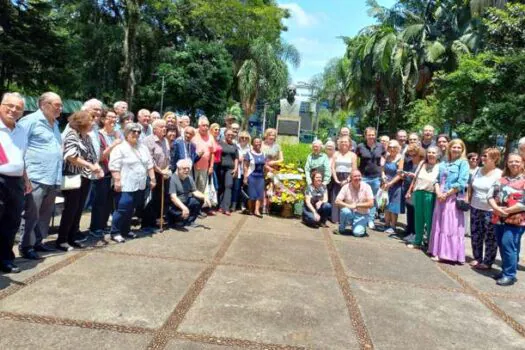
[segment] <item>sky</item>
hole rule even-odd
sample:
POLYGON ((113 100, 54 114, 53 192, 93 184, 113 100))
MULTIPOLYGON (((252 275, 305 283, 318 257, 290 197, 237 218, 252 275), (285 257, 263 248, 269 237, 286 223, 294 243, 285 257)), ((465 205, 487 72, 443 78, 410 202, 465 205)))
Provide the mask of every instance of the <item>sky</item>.
MULTIPOLYGON (((366 0, 279 0, 278 5, 290 11, 291 17, 283 22, 288 27, 288 31, 283 33, 282 37, 285 41, 294 45, 299 51, 301 55, 301 65, 298 69, 290 68, 293 84, 302 81, 308 82, 315 75, 322 72, 326 64, 334 57, 342 57, 345 51, 345 46, 343 42, 338 36, 354 36, 364 27, 375 23, 375 20, 367 15, 366 0)), ((393 0, 378 0, 379 5, 390 7, 397 1, 393 0)))

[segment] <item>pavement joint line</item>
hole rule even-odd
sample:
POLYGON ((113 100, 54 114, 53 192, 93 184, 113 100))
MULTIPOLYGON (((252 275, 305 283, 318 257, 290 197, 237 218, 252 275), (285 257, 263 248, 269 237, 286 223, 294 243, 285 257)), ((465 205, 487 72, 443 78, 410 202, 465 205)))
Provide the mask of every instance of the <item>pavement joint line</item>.
POLYGON ((455 279, 467 292, 469 294, 475 297, 498 317, 504 321, 508 325, 512 328, 520 335, 525 338, 525 327, 518 322, 501 308, 495 304, 493 300, 484 293, 474 287, 449 268, 440 263, 437 266, 441 269, 451 277, 455 279))
POLYGON ((2 300, 24 288, 35 283, 59 270, 72 264, 89 254, 89 251, 82 251, 78 253, 70 256, 54 264, 30 277, 19 283, 15 283, 0 291, 0 300, 2 300))
POLYGON ((219 337, 209 335, 178 332, 174 332, 170 334, 171 339, 185 340, 205 344, 209 344, 250 349, 271 350, 300 350, 307 349, 307 347, 278 344, 263 343, 250 340, 233 338, 219 337))
POLYGON ((51 316, 45 316, 30 314, 23 314, 11 312, 0 311, 0 319, 14 321, 50 325, 74 327, 97 330, 103 330, 120 333, 135 334, 150 334, 154 332, 154 329, 148 328, 115 324, 100 322, 70 319, 51 316))
POLYGON ((195 263, 211 264, 212 262, 209 260, 203 259, 199 259, 183 258, 161 255, 155 255, 139 253, 129 252, 114 251, 104 250, 99 250, 94 253, 102 254, 115 255, 134 257, 139 257, 155 259, 171 261, 177 261, 195 263))
POLYGON ((281 268, 268 265, 247 264, 241 263, 233 263, 225 262, 218 265, 221 266, 228 266, 244 268, 256 270, 260 270, 278 272, 296 274, 311 276, 320 277, 333 277, 333 273, 328 272, 314 271, 302 270, 285 268, 281 268))
POLYGON ((209 279, 219 265, 220 261, 225 255, 228 250, 239 233, 242 227, 247 220, 247 217, 243 217, 236 224, 228 236, 224 240, 215 255, 211 264, 206 267, 188 289, 173 311, 162 326, 154 334, 153 338, 146 349, 164 349, 170 338, 170 332, 175 332, 184 319, 187 313, 197 298, 204 288, 209 279))
POLYGON ((331 235, 327 229, 323 229, 325 241, 329 254, 333 269, 334 269, 336 278, 346 303, 352 326, 356 337, 360 347, 360 349, 373 349, 374 347, 373 343, 365 323, 355 296, 352 292, 342 260, 338 253, 331 235))
POLYGON ((481 292, 481 294, 486 296, 488 297, 505 299, 510 300, 525 300, 525 295, 521 294, 500 293, 495 292, 481 292))
POLYGON ((462 288, 440 287, 435 287, 428 285, 402 281, 397 280, 393 280, 373 278, 357 276, 358 275, 347 274, 348 278, 361 282, 375 284, 373 283, 389 285, 406 286, 426 290, 440 291, 465 294, 470 294, 462 288))

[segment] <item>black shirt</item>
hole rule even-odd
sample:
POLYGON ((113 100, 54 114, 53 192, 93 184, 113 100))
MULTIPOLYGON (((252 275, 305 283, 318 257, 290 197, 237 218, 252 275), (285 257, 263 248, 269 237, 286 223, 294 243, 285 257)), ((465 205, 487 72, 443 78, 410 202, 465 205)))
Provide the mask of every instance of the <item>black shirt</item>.
POLYGON ((228 144, 227 142, 221 141, 220 144, 222 148, 221 165, 221 166, 225 168, 234 169, 235 165, 235 159, 238 159, 239 155, 238 151, 238 147, 234 144, 228 144))
POLYGON ((366 143, 362 143, 357 146, 356 153, 360 160, 359 169, 363 177, 376 178, 381 176, 381 159, 386 153, 381 143, 377 142, 373 148, 369 148, 366 143))
POLYGON ((191 176, 186 177, 182 182, 176 172, 171 176, 169 188, 169 193, 177 196, 180 201, 186 204, 188 200, 196 190, 195 182, 191 176))

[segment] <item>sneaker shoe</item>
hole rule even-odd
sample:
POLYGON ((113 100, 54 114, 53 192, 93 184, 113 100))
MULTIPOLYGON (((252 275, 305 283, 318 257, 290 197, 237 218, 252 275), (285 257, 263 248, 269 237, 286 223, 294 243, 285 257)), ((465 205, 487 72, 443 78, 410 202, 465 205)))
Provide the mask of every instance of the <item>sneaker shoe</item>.
POLYGON ((137 234, 131 231, 126 234, 124 234, 124 237, 132 239, 135 239, 137 236, 137 234))
POLYGON ((375 229, 375 225, 373 221, 369 221, 371 222, 368 222, 368 228, 373 230, 375 229))
POLYGON ((393 228, 389 227, 390 228, 387 228, 384 232, 388 234, 395 234, 395 232, 393 228))
POLYGON ((413 242, 415 238, 415 234, 411 234, 407 235, 407 236, 403 238, 403 241, 408 242, 413 242))
POLYGON ((198 218, 202 219, 207 217, 208 215, 204 212, 201 211, 198 215, 198 218))
POLYGON ((88 237, 88 236, 83 234, 79 232, 75 235, 74 242, 81 243, 87 241, 88 237))
POLYGON ((67 243, 60 243, 62 244, 57 244, 57 249, 67 252, 74 250, 74 248, 67 243))
POLYGON ((103 230, 99 230, 91 231, 90 229, 89 234, 90 235, 95 238, 104 238, 104 232, 103 230))
POLYGON ((112 234, 111 239, 114 241, 118 243, 124 243, 125 241, 125 239, 119 234, 115 234, 117 235, 113 235, 112 234))

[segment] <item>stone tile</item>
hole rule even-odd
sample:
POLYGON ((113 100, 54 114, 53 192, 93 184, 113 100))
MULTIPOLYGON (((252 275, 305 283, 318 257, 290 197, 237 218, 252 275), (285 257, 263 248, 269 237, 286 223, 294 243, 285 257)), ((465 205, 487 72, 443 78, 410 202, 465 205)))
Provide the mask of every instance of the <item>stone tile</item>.
POLYGON ((145 349, 152 335, 126 334, 107 331, 63 326, 38 324, 5 320, 0 321, 0 348, 12 350, 23 349, 54 350, 59 349, 64 350, 68 349, 97 350, 105 349, 109 350, 118 349, 134 350, 135 349, 145 349))
POLYGON ((189 286, 203 269, 203 264, 134 257, 99 254, 91 254, 45 278, 0 301, 0 310, 65 318, 154 328, 162 325, 186 291, 189 286))
POLYGON ((385 248, 380 245, 370 244, 351 241, 346 242, 336 241, 335 245, 349 273, 353 275, 379 279, 394 280, 424 285, 447 287, 459 287, 459 285, 438 269, 433 261, 420 251, 415 250, 402 247, 398 249, 385 248))
POLYGON ((332 270, 327 249, 324 242, 320 241, 306 240, 299 240, 284 238, 274 235, 258 235, 256 236, 238 236, 229 249, 223 261, 227 263, 252 264, 307 271, 324 272, 331 272, 332 270))
POLYGON ((279 235, 284 237, 301 239, 316 240, 323 240, 323 233, 321 229, 313 229, 304 225, 299 219, 286 219, 270 216, 266 216, 261 219, 253 216, 249 216, 240 233, 242 235, 271 234, 279 235))
POLYGON ((140 239, 130 240, 123 244, 115 244, 105 248, 111 251, 142 254, 157 256, 170 257, 188 259, 197 259, 205 261, 211 261, 229 232, 213 229, 215 230, 192 230, 188 232, 184 232, 172 230, 150 236, 141 237, 140 239))
POLYGON ((200 343, 184 340, 172 340, 167 344, 166 350, 229 350, 238 350, 245 349, 247 348, 234 347, 222 345, 216 345, 212 344, 200 343))
POLYGON ((515 299, 515 300, 496 297, 493 298, 494 303, 523 326, 525 327, 525 300, 521 299, 515 299))
POLYGON ((517 333, 505 323, 491 312, 479 301, 472 296, 464 294, 439 291, 430 291, 406 286, 388 286, 372 283, 365 283, 353 282, 352 287, 376 349, 449 349, 453 348, 462 349, 525 349, 525 339, 517 333))
POLYGON ((335 278, 331 278, 296 275, 265 271, 247 271, 241 268, 223 266, 218 268, 188 313, 178 331, 199 334, 207 334, 215 336, 249 340, 258 342, 302 346, 317 349, 349 349, 358 348, 343 297, 335 278))
POLYGON ((234 213, 230 216, 225 215, 217 212, 215 216, 209 216, 203 219, 197 219, 197 223, 203 227, 191 230, 215 230, 217 229, 220 230, 229 231, 233 230, 236 226, 245 216, 239 213, 234 213))

